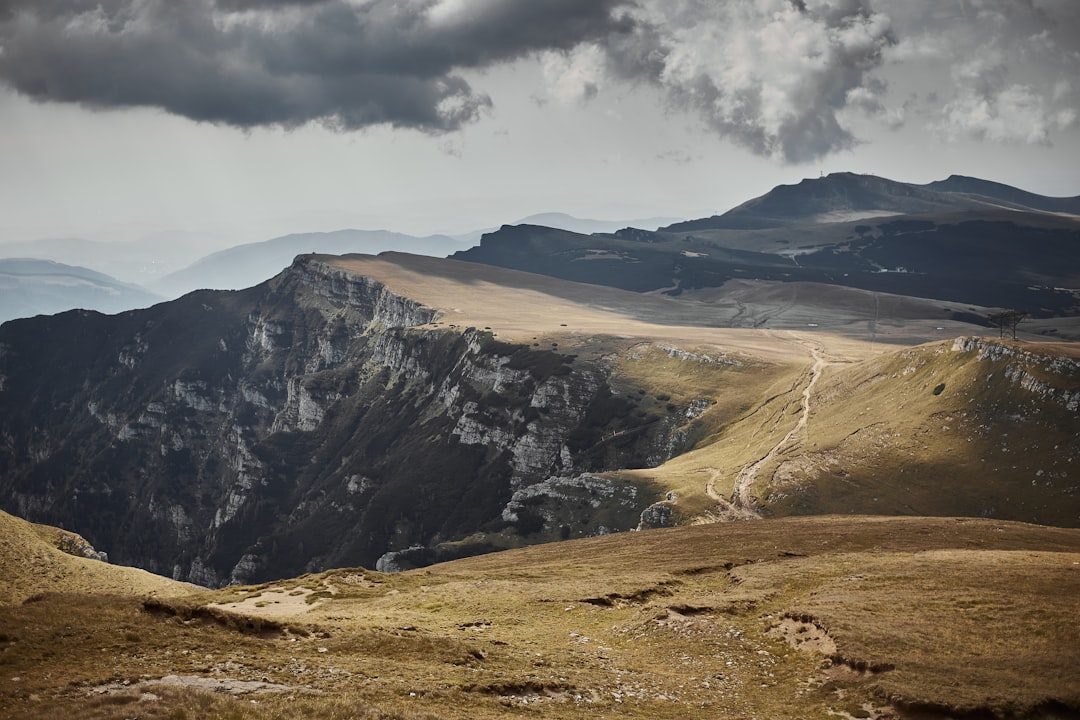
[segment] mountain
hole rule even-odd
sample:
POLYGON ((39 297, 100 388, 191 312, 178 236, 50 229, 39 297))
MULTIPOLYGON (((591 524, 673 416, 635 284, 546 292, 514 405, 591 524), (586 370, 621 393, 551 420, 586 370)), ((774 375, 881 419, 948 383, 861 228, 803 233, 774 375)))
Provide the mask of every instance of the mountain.
POLYGON ((0 257, 14 258, 29 257, 85 267, 129 283, 145 286, 168 273, 184 267, 224 243, 224 239, 201 233, 176 231, 152 234, 133 241, 92 240, 84 238, 46 238, 29 241, 0 242, 0 257))
MULTIPOLYGON (((428 562, 439 553, 466 554, 555 535, 530 508, 538 497, 516 495, 541 483, 554 498, 604 497, 609 501, 575 508, 573 533, 598 532, 600 527, 635 527, 652 497, 628 484, 612 485, 591 472, 664 460, 680 447, 677 418, 662 417, 664 405, 648 394, 616 395, 611 388, 612 369, 600 359, 561 354, 552 343, 507 342, 482 329, 428 324, 471 306, 515 308, 526 291, 510 291, 488 302, 473 284, 508 272, 473 273, 465 283, 409 270, 426 259, 403 255, 396 261, 357 260, 364 274, 331 257, 304 255, 274 280, 243 291, 199 291, 148 310, 109 316, 78 312, 8 323, 0 328, 1 427, 12 439, 0 452, 0 493, 5 507, 21 515, 77 529, 119 561, 206 585, 269 578, 339 565, 400 566, 428 562), (449 283, 456 296, 438 312, 370 275, 409 276, 429 293, 449 283), (481 530, 491 537, 461 544, 481 530), (626 432, 617 442, 603 436, 626 432)), ((568 322, 575 305, 565 300, 568 322)))
MULTIPOLYGON (((1066 347, 955 339, 885 351, 880 345, 807 328, 771 333, 728 327, 709 301, 621 291, 472 263, 393 253, 378 257, 302 255, 273 280, 242 291, 199 291, 149 309, 108 316, 84 312, 12 321, 0 327, 0 498, 7 512, 77 531, 115 560, 204 585, 257 581, 356 564, 390 571, 525 544, 711 519, 823 513, 964 514, 1073 526, 1080 522, 1067 473, 1075 438, 1080 366, 1066 347)), ((905 344, 928 329, 899 305, 880 330, 881 338, 905 344)), ((744 311, 768 314, 788 300, 747 294, 744 311)), ((818 298, 837 325, 852 320, 844 298, 818 298)), ((944 335, 969 326, 943 315, 931 327, 944 335)))
POLYGON ((289 266, 295 256, 310 253, 338 254, 359 253, 375 254, 385 251, 397 251, 423 255, 446 256, 460 246, 457 241, 447 236, 439 235, 416 237, 382 230, 372 231, 348 229, 330 232, 292 234, 265 241, 235 246, 204 257, 188 267, 165 276, 152 285, 155 290, 172 298, 197 289, 239 289, 253 286, 270 278, 289 266))
MULTIPOLYGON (((631 227, 651 231, 679 221, 675 218, 665 217, 656 217, 625 220, 602 220, 578 218, 565 213, 549 212, 530 215, 511 224, 518 225, 535 225, 571 231, 582 234, 605 233, 612 233, 624 228, 631 227)), ((453 236, 456 240, 471 245, 479 242, 483 235, 498 229, 494 227, 453 236)))
POLYGON ((643 218, 627 220, 600 220, 579 218, 562 213, 542 213, 529 216, 520 220, 516 224, 540 225, 553 228, 567 230, 583 234, 606 233, 612 233, 624 228, 631 227, 646 230, 654 230, 677 221, 675 218, 661 217, 643 218))
POLYGON ((968 195, 972 197, 996 200, 1007 206, 1023 209, 1027 208, 1047 212, 1080 215, 1080 196, 1059 198, 1043 196, 1025 191, 1000 183, 959 175, 953 175, 944 180, 929 183, 921 187, 931 190, 944 193, 968 195))
POLYGON ((834 173, 820 179, 806 179, 795 185, 782 185, 721 215, 673 224, 661 229, 671 232, 682 232, 715 229, 746 230, 825 222, 839 222, 891 215, 905 215, 1005 208, 1020 210, 1080 214, 1080 196, 1071 198, 1048 198, 997 183, 954 175, 946 180, 923 185, 899 182, 875 176, 849 173, 834 173))
MULTIPOLYGON (((714 234, 621 232, 613 236, 587 236, 532 226, 505 227, 484 237, 479 246, 452 255, 456 259, 536 272, 574 281, 607 285, 638 292, 662 291, 671 294, 721 288, 734 281, 808 283, 967 305, 969 318, 979 323, 984 308, 1013 307, 1041 318, 1074 317, 1080 310, 1080 232, 1080 221, 998 210, 992 213, 909 216, 823 226, 806 232, 753 231, 753 237, 718 237, 714 234)), ((940 315, 932 308, 927 318, 940 315)))
MULTIPOLYGON (((778 188, 719 217, 674 225, 656 232, 625 229, 610 235, 584 235, 534 226, 506 226, 484 236, 478 246, 452 255, 457 259, 531 271, 580 282, 598 283, 640 292, 710 292, 733 282, 808 283, 967 305, 970 320, 994 307, 1015 308, 1037 318, 1076 318, 1080 314, 1080 217, 1049 212, 1038 208, 1069 207, 1070 199, 1043 198, 981 181, 950 179, 945 186, 981 190, 996 196, 943 192, 869 176, 841 174, 778 188)), ((1064 328, 1071 338, 1077 328, 1064 328)))
POLYGON ((80 308, 108 313, 115 313, 134 308, 148 306, 165 299, 140 287, 118 281, 99 272, 46 260, 22 258, 0 259, 0 323, 16 318, 56 313, 75 308, 80 308))

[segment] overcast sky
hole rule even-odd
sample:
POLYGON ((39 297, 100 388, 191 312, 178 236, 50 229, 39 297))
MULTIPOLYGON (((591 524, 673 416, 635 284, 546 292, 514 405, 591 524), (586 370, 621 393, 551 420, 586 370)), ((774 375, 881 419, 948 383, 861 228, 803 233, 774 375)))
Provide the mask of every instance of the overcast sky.
POLYGON ((975 175, 1051 195, 1080 195, 1080 3, 1075 0, 183 0, 0 0, 0 242, 63 236, 128 239, 171 231, 207 233, 230 245, 291 232, 357 227, 414 233, 464 232, 551 210, 592 218, 697 217, 728 209, 779 184, 846 170, 921 183, 957 174, 975 175))

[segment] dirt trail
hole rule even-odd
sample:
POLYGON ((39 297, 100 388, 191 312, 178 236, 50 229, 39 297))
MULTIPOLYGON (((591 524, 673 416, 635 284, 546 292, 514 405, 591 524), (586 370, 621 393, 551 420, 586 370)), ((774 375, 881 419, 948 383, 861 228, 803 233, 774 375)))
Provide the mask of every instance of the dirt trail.
POLYGON ((811 410, 813 389, 827 366, 847 361, 828 355, 821 342, 788 332, 786 338, 807 350, 812 361, 807 373, 801 396, 799 418, 795 425, 760 459, 743 467, 736 477, 730 498, 724 498, 714 489, 721 472, 714 470, 705 488, 707 495, 719 505, 718 509, 712 515, 720 521, 760 519, 761 515, 755 508, 755 501, 751 493, 751 488, 761 468, 774 460, 781 454, 797 448, 803 437, 811 410))

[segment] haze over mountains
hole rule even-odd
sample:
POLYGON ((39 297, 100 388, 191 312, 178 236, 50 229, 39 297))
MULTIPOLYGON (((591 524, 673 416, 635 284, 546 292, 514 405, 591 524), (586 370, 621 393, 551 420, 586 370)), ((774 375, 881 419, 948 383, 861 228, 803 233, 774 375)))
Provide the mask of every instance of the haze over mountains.
MULTIPOLYGON (((16 301, 0 296, 4 319, 79 307, 107 312, 149 304, 155 296, 174 297, 199 288, 234 289, 249 287, 275 275, 300 253, 376 253, 389 250, 486 262, 586 282, 597 282, 639 291, 676 291, 718 287, 731 280, 826 283, 897 295, 972 304, 978 307, 1010 306, 1040 317, 1073 316, 1078 305, 1072 289, 1080 286, 1075 248, 1080 198, 1046 198, 998 183, 960 176, 918 186, 873 176, 839 173, 778 188, 715 217, 659 225, 671 219, 657 218, 624 222, 585 220, 556 213, 529 216, 509 230, 420 238, 384 231, 347 230, 290 235, 215 252, 182 269, 163 274, 186 241, 167 243, 170 260, 153 266, 145 247, 126 248, 120 261, 106 242, 56 241, 39 246, 47 260, 103 258, 92 266, 127 268, 125 277, 141 277, 150 289, 146 295, 106 294, 99 302, 85 292, 63 296, 56 281, 31 290, 28 275, 18 285, 27 291, 16 301), (557 246, 554 255, 541 247, 544 234, 557 246), (626 252, 641 261, 613 262, 626 252), (576 263, 584 256, 601 262, 576 263)), ((31 249, 25 244, 0 246, 0 250, 25 253, 31 249)))
POLYGON ((421 238, 385 231, 341 230, 336 232, 292 234, 257 243, 235 246, 204 257, 186 268, 169 274, 155 282, 153 287, 163 294, 176 298, 195 289, 240 289, 253 286, 273 276, 289 265, 297 255, 308 253, 336 254, 359 253, 375 254, 388 250, 424 255, 445 256, 461 245, 455 239, 442 235, 421 238))
POLYGON ((59 313, 73 308, 87 308, 106 313, 117 313, 131 308, 148 306, 166 299, 139 286, 118 281, 107 275, 83 268, 45 260, 11 258, 0 260, 0 323, 16 318, 59 313))
MULTIPOLYGON (((341 230, 329 232, 297 233, 209 252, 221 240, 188 233, 162 234, 141 242, 108 242, 79 239, 58 239, 0 244, 0 255, 23 263, 18 273, 19 297, 12 295, 16 282, 10 278, 0 289, 0 321, 79 308, 109 313, 145 306, 162 299, 174 298, 196 289, 240 289, 260 283, 287 267, 296 255, 311 252, 334 254, 398 251, 442 257, 472 245, 490 228, 453 236, 439 235, 420 237, 382 230, 341 230), (40 274, 26 272, 28 258, 65 265, 73 272, 109 286, 109 290, 90 291, 86 288, 65 292, 53 273, 40 274)), ((577 218, 561 213, 543 213, 526 218, 518 222, 539 222, 584 233, 609 232, 631 225, 651 229, 674 221, 673 217, 626 221, 608 221, 577 218)), ((5 274, 17 274, 12 265, 5 274)))

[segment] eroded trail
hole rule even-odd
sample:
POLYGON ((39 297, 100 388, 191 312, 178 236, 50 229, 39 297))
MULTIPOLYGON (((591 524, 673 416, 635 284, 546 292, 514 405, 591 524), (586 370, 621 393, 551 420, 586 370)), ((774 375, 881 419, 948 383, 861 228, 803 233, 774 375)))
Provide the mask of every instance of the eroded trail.
POLYGON ((799 418, 793 427, 760 459, 743 467, 736 476, 730 498, 725 498, 715 491, 715 483, 721 473, 715 470, 706 485, 706 494, 718 504, 716 519, 722 521, 760 519, 755 500, 750 491, 760 470, 782 454, 796 448, 805 438, 805 432, 812 406, 813 390, 825 368, 830 365, 842 361, 828 356, 823 345, 819 342, 788 332, 789 339, 807 349, 812 361, 807 371, 801 394, 799 418))

